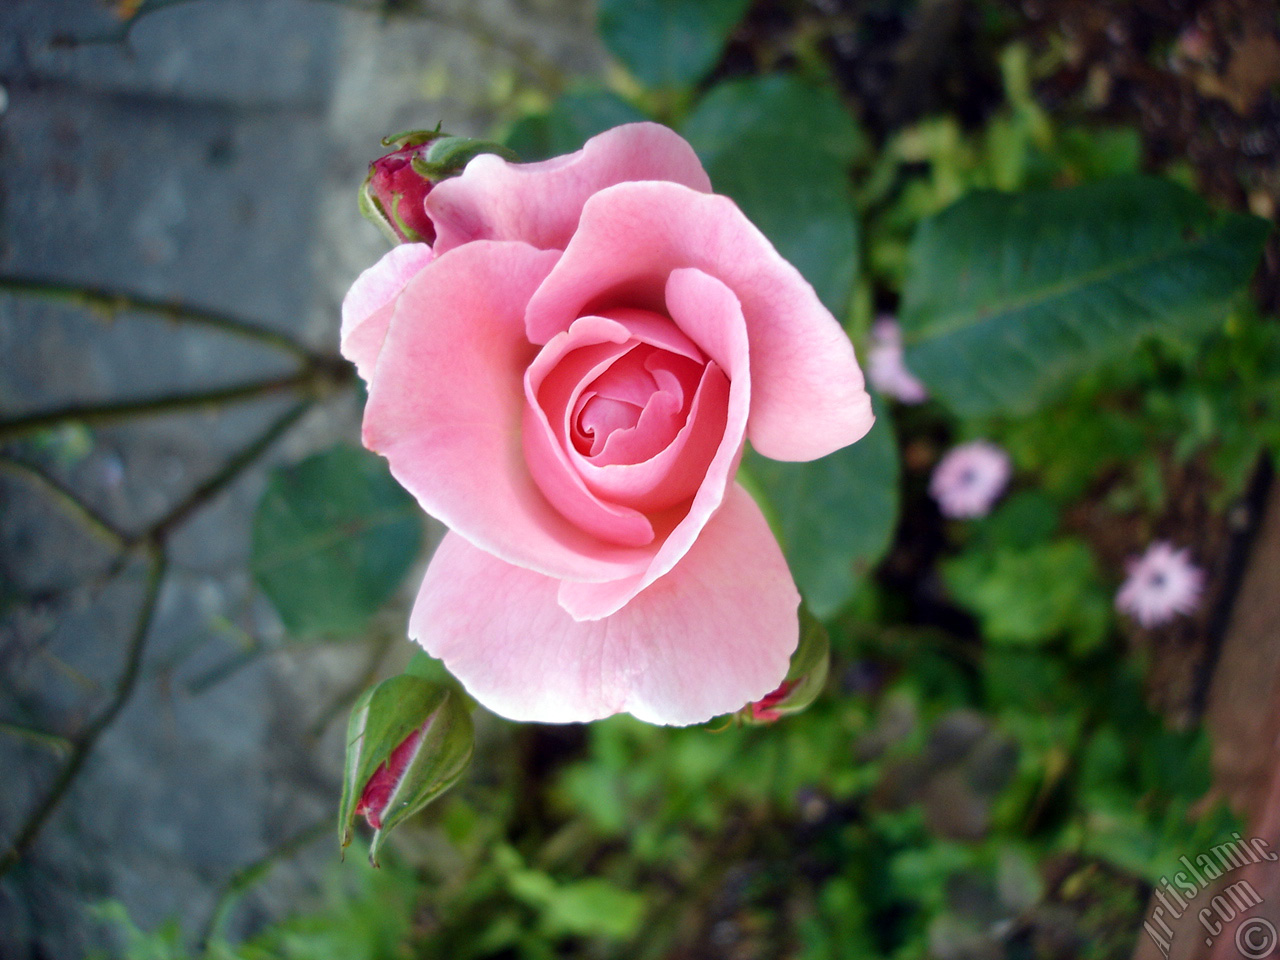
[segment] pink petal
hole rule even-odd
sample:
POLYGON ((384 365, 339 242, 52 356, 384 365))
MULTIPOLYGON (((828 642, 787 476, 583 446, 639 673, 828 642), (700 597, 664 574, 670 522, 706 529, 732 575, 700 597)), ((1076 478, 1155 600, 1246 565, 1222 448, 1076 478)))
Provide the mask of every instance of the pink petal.
POLYGON ((667 447, 649 459, 632 463, 598 463, 570 449, 570 457, 589 490, 608 501, 648 512, 665 510, 693 497, 701 486, 725 432, 730 389, 729 381, 717 365, 712 363, 705 368, 703 377, 695 393, 686 422, 667 447))
POLYGON ((537 163, 512 164, 491 153, 474 158, 460 176, 437 184, 425 203, 438 232, 435 247, 438 254, 475 239, 521 240, 543 249, 563 249, 577 226, 579 215, 588 197, 605 187, 627 181, 653 180, 674 181, 697 191, 710 192, 710 181, 691 147, 674 132, 656 123, 636 123, 616 127, 588 140, 579 152, 537 163))
POLYGON ((376 263, 361 273, 352 285, 343 301, 340 341, 342 354, 355 364, 361 377, 369 382, 384 339, 396 298, 409 280, 424 268, 433 258, 433 250, 428 244, 412 243, 395 246, 376 263))
POLYGON ((522 450, 523 374, 537 349, 524 338, 522 319, 525 302, 560 254, 519 244, 481 241, 447 253, 413 278, 400 295, 370 389, 364 424, 364 444, 387 457, 395 478, 418 499, 423 508, 476 545, 512 563, 556 577, 606 581, 642 570, 651 552, 609 546, 579 530, 548 504, 530 475, 522 450))
POLYGON ((603 189, 586 201, 579 225, 558 264, 530 302, 527 318, 528 338, 541 344, 565 329, 578 315, 602 302, 652 307, 643 300, 674 270, 691 266, 724 282, 740 302, 749 336, 754 390, 748 436, 761 454, 778 460, 808 460, 823 456, 863 437, 875 420, 850 341, 798 271, 781 257, 729 198, 699 193, 675 183, 623 183, 603 189))
MULTIPOLYGON (((637 310, 619 309, 606 316, 583 316, 545 345, 525 374, 524 452, 532 475, 549 502, 577 527, 608 542, 628 547, 642 547, 655 541, 655 526, 634 506, 650 506, 647 500, 633 504, 627 497, 611 503, 584 480, 584 472, 578 468, 570 436, 572 414, 583 391, 615 364, 624 362, 637 341, 700 362, 705 359, 694 343, 666 318, 637 310)), ((648 557, 656 551, 656 546, 649 549, 648 557)))
POLYGON ((590 490, 573 467, 568 455, 568 420, 577 392, 634 347, 627 327, 609 318, 585 316, 555 342, 546 345, 523 374, 525 402, 522 417, 523 452, 530 474, 549 503, 573 526, 607 542, 627 547, 641 547, 654 541, 654 530, 648 518, 630 507, 607 503, 590 490))
POLYGON ((593 620, 610 616, 675 567, 687 553, 719 506, 739 465, 752 397, 754 371, 749 364, 746 326, 736 297, 724 283, 698 270, 685 269, 672 272, 666 286, 667 307, 673 320, 696 342, 705 342, 708 353, 721 356, 730 383, 722 436, 687 513, 663 540, 644 572, 609 582, 564 582, 559 590, 559 603, 577 620, 593 620))
POLYGON ((644 409, 630 402, 591 392, 582 394, 574 409, 573 418, 579 422, 590 444, 590 456, 598 455, 614 434, 623 430, 634 430, 644 409))
POLYGON ((515 720, 576 723, 626 711, 646 722, 681 725, 699 723, 765 697, 783 681, 798 640, 798 595, 779 548, 756 504, 736 484, 679 565, 611 618, 577 623, 556 604, 557 581, 502 562, 450 533, 440 545, 423 582, 410 622, 410 634, 433 656, 439 657, 475 698, 492 711, 515 720))
POLYGON ((590 454, 592 462, 600 465, 637 463, 650 459, 669 447, 684 424, 688 406, 684 397, 693 398, 703 375, 706 365, 668 354, 643 349, 634 352, 612 368, 595 384, 603 399, 608 394, 623 395, 629 392, 639 393, 647 388, 649 394, 641 400, 639 415, 631 425, 610 432, 599 450, 593 449, 590 454), (634 379, 623 383, 615 374, 632 374, 634 379))

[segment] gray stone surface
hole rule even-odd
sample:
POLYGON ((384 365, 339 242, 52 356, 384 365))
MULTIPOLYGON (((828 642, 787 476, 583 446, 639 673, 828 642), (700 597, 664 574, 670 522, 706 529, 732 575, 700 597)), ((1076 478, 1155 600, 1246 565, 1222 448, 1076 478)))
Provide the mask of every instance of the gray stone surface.
MULTIPOLYGON (((383 133, 441 122, 456 133, 483 134, 553 92, 561 77, 596 73, 603 63, 587 0, 452 0, 431 4, 426 19, 384 19, 309 0, 197 0, 173 5, 140 21, 127 44, 66 47, 50 42, 56 35, 93 36, 119 24, 102 0, 0 0, 0 273, 99 286, 221 310, 292 334, 325 353, 335 349, 340 298, 355 275, 386 250, 381 237, 358 217, 352 195, 383 133)), ((26 858, 0 882, 0 958, 71 960, 111 945, 88 905, 117 900, 144 930, 175 918, 194 939, 228 878, 299 830, 335 815, 344 710, 334 708, 375 658, 374 643, 291 647, 246 570, 252 516, 269 467, 358 435, 359 399, 350 390, 314 408, 254 467, 194 513, 168 540, 169 565, 135 691, 105 733, 26 858), (250 641, 277 650, 225 673, 250 641)), ((0 720, 73 736, 113 698, 142 594, 144 566, 136 561, 108 578, 112 553, 29 481, 0 469, 0 720)), ((255 380, 289 370, 289 361, 256 345, 126 312, 109 321, 75 307, 0 292, 0 419, 62 405, 154 396, 255 380)), ((92 429, 66 428, 1 450, 41 466, 115 525, 137 531, 170 509, 282 413, 287 401, 271 400, 214 411, 166 415, 92 429)), ((233 938, 307 906, 336 856, 326 829, 323 841, 282 862, 230 915, 233 938)), ((9 772, 0 799, 0 844, 8 844, 61 768, 59 755, 0 730, 0 768, 9 772)), ((371 633, 392 638, 391 661, 408 657, 402 626, 414 576, 395 605, 378 618, 371 633)))
POLYGON ((0 71, 17 87, 55 84, 60 88, 92 89, 100 94, 136 95, 152 101, 175 100, 185 108, 200 102, 224 103, 245 111, 284 107, 322 110, 334 72, 333 51, 340 10, 304 0, 204 0, 170 6, 139 20, 127 35, 127 44, 96 42, 120 34, 124 26, 109 3, 98 0, 7 0, 0 8, 0 71))
POLYGON ((306 301, 298 298, 309 282, 316 186, 325 162, 325 118, 315 112, 246 114, 227 106, 133 99, 100 94, 10 86, 10 104, 3 118, 4 197, 0 233, 0 272, 116 287, 147 296, 174 298, 260 320, 275 327, 296 329, 306 301))

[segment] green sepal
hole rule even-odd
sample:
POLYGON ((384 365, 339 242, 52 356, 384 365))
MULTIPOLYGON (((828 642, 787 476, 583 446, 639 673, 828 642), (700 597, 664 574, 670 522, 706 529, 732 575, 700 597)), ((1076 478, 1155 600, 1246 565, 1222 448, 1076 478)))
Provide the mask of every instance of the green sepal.
POLYGON ((492 153, 512 162, 517 162, 519 158, 508 148, 495 142, 456 136, 442 136, 432 140, 426 148, 411 159, 412 168, 423 176, 435 182, 460 173, 471 159, 481 154, 492 153))
POLYGON ((411 130, 383 137, 381 141, 382 145, 395 151, 412 146, 419 146, 436 139, 451 136, 441 131, 441 124, 437 124, 437 127, 432 130, 411 130))
MULTIPOLYGON (((783 716, 798 713, 808 708, 823 690, 829 673, 830 655, 829 635, 825 626, 802 604, 800 608, 800 637, 787 674, 783 682, 794 684, 784 697, 767 708, 783 716)), ((755 718, 752 704, 748 704, 737 715, 744 723, 761 724, 772 722, 755 718)))
MULTIPOLYGON (((390 215, 370 190, 373 171, 371 166, 370 172, 360 187, 358 193, 358 205, 361 215, 367 220, 375 225, 391 244, 396 245, 403 242, 392 226, 390 215)), ((416 237, 416 232, 408 231, 416 237)))
POLYGON ((375 830, 369 850, 370 861, 377 866, 377 855, 386 834, 447 790, 457 781, 471 760, 474 741, 469 702, 451 686, 404 674, 384 681, 366 691, 354 704, 349 721, 341 804, 339 814, 339 842, 344 849, 351 841, 352 826, 363 790, 380 766, 387 762, 394 750, 418 728, 424 732, 383 812, 381 827, 375 830))
POLYGON ((824 688, 830 669, 830 649, 829 634, 824 624, 807 609, 803 604, 800 609, 801 632, 797 650, 793 657, 786 679, 796 683, 785 699, 774 708, 782 712, 798 712, 810 706, 824 688))

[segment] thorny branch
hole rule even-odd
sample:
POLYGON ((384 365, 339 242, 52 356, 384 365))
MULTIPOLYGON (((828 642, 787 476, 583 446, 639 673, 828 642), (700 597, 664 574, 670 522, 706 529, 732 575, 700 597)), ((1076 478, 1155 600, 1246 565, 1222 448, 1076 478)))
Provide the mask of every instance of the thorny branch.
POLYGON ((162 541, 193 513, 215 496, 269 449, 313 404, 313 398, 306 398, 296 403, 268 427, 262 434, 227 461, 223 468, 199 486, 154 524, 144 536, 155 538, 162 541))
POLYGON ((100 514, 77 497, 69 488, 34 465, 5 456, 0 456, 0 470, 27 481, 41 488, 57 505, 108 544, 122 550, 129 546, 129 538, 100 514))
POLYGON ((104 288, 76 286, 55 281, 0 275, 0 292, 31 296, 65 302, 111 317, 122 312, 131 312, 173 323, 205 327, 283 351, 306 363, 318 359, 306 346, 286 334, 229 315, 174 301, 140 296, 104 288))
POLYGON ((108 728, 131 697, 138 679, 147 641, 154 618, 167 561, 157 544, 149 550, 149 568, 141 610, 126 653, 125 666, 117 683, 114 695, 108 703, 79 734, 73 742, 69 758, 8 849, 0 858, 0 876, 6 874, 25 854, 85 763, 103 732, 108 728))
POLYGON ((0 421, 0 444, 68 423, 100 425, 140 416, 156 415, 226 406, 230 404, 262 399, 281 394, 300 393, 316 397, 350 382, 353 377, 349 367, 327 359, 317 361, 298 372, 287 376, 193 393, 175 394, 146 399, 97 404, 75 405, 27 414, 0 421))

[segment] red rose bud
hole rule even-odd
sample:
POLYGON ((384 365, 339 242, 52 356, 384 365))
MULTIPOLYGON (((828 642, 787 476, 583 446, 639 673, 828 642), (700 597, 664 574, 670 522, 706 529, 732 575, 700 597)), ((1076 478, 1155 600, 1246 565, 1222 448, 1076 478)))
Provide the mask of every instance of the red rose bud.
POLYGON ((365 692, 353 708, 349 724, 339 828, 340 844, 345 848, 350 842, 354 818, 362 815, 374 830, 369 857, 376 866, 378 850, 388 832, 455 784, 469 763, 473 747, 473 732, 467 703, 453 688, 408 674, 386 680, 365 692))
POLYGON ((761 723, 774 722, 783 716, 782 712, 776 708, 781 704, 796 685, 796 681, 784 680, 779 687, 762 699, 749 705, 752 720, 761 723))
POLYGON ((788 674, 779 687, 760 700, 747 705, 737 715, 742 721, 753 724, 772 723, 787 715, 803 711, 816 699, 826 682, 829 666, 829 640, 826 628, 803 606, 800 611, 801 629, 799 643, 792 658, 788 674))
POLYGON ((441 180, 461 172, 469 160, 480 153, 497 153, 511 159, 515 158, 506 148, 494 143, 443 134, 438 129, 433 131, 411 131, 383 139, 383 145, 396 149, 371 163, 369 172, 360 191, 360 208, 363 214, 382 230, 393 243, 412 242, 435 243, 435 227, 426 211, 425 202, 432 187, 441 180))
POLYGON ((413 131, 383 140, 385 146, 397 145, 397 149, 372 162, 360 193, 361 211, 385 232, 393 242, 435 242, 435 229, 425 210, 425 200, 434 182, 416 169, 411 161, 421 153, 429 142, 442 136, 438 131, 413 131))
POLYGON ((364 816, 369 825, 376 830, 382 827, 382 816, 388 806, 397 785, 402 779, 422 738, 422 729, 415 729, 392 753, 388 761, 378 768, 365 786, 355 810, 356 816, 364 816))

